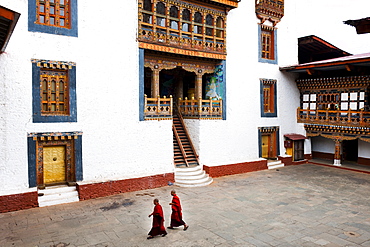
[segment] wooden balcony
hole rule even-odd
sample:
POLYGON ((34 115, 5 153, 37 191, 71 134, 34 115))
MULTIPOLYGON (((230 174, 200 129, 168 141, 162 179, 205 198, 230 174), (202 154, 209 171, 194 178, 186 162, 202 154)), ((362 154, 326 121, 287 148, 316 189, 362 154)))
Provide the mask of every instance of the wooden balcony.
POLYGON ((222 100, 205 100, 201 99, 197 100, 193 98, 189 100, 189 99, 185 98, 184 100, 180 99, 179 100, 179 109, 181 113, 184 118, 205 119, 222 119, 222 100))
POLYGON ((164 97, 165 98, 156 97, 158 98, 147 98, 147 94, 144 97, 144 119, 147 120, 172 120, 173 108, 173 101, 172 97, 168 98, 164 97))
POLYGON ((366 112, 363 110, 356 111, 352 110, 342 111, 344 110, 317 110, 305 109, 297 108, 297 123, 305 123, 325 125, 337 125, 341 126, 364 127, 370 127, 370 112, 366 112))

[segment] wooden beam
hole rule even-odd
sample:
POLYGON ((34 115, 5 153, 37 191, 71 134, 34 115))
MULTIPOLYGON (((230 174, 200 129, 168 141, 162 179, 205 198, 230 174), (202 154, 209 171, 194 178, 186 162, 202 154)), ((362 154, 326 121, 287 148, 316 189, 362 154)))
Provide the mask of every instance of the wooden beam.
POLYGON ((313 75, 314 74, 314 70, 310 69, 306 69, 306 71, 309 75, 313 75))

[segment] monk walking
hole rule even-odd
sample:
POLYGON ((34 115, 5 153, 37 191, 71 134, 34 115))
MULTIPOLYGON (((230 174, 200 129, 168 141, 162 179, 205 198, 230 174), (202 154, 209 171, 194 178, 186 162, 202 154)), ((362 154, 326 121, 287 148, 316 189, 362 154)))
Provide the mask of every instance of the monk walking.
POLYGON ((174 229, 174 227, 178 227, 182 225, 184 225, 184 229, 182 230, 186 231, 188 229, 189 225, 188 225, 183 221, 182 216, 182 210, 180 200, 179 198, 176 194, 175 190, 172 190, 171 192, 172 198, 172 202, 168 204, 171 205, 172 211, 171 218, 171 222, 169 227, 167 228, 171 229, 174 229))
POLYGON ((158 199, 154 199, 153 202, 155 206, 153 211, 148 217, 154 216, 153 217, 152 227, 148 235, 147 239, 151 239, 158 235, 162 235, 162 237, 164 237, 168 234, 167 233, 164 226, 164 216, 162 207, 159 203, 159 201, 158 199))

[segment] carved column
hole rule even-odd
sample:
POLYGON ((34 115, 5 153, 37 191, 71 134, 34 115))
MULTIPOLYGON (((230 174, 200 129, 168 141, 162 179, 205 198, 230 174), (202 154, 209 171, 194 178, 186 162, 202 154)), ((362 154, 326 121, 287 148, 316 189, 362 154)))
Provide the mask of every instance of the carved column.
POLYGON ((204 73, 200 68, 196 73, 195 91, 195 99, 198 100, 202 98, 202 77, 204 73))
POLYGON ((341 141, 338 139, 336 139, 335 142, 335 149, 334 160, 334 164, 332 165, 337 166, 341 166, 341 153, 340 155, 341 147, 341 141))
POLYGON ((159 75, 160 69, 159 71, 158 65, 155 65, 153 71, 153 73, 151 85, 151 96, 152 98, 156 98, 159 94, 160 96, 159 89, 159 75))

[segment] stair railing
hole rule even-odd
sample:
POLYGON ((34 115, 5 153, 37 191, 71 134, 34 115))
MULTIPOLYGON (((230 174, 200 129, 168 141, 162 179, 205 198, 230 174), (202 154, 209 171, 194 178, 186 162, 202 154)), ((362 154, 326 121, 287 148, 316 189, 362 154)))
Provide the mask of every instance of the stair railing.
POLYGON ((187 156, 182 144, 181 140, 179 136, 175 126, 173 124, 173 128, 172 126, 176 139, 178 144, 181 152, 184 158, 185 163, 188 168, 189 166, 187 159, 187 156))
MULTIPOLYGON (((176 104, 175 105, 175 109, 177 110, 177 114, 182 125, 184 129, 185 134, 189 141, 189 143, 193 152, 194 152, 195 157, 198 164, 199 166, 199 157, 194 147, 190 137, 187 130, 186 126, 184 122, 183 117, 181 113, 180 107, 176 104)), ((186 156, 184 156, 185 160, 186 160, 186 156)), ((187 166, 188 166, 187 162, 186 161, 187 166)), ((176 138, 178 138, 177 136, 176 138)), ((184 151, 185 153, 185 150, 184 151)))

